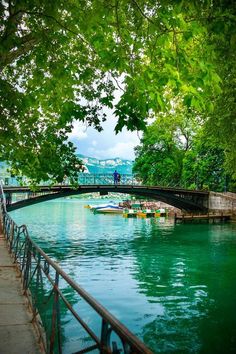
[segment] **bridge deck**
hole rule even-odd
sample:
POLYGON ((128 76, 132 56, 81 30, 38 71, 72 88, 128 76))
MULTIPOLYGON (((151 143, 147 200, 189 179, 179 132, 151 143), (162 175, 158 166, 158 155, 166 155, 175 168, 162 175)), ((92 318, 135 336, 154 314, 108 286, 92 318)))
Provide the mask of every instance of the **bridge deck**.
POLYGON ((31 322, 32 316, 28 310, 25 296, 22 293, 20 278, 16 268, 13 264, 6 246, 5 240, 0 229, 0 353, 9 354, 15 354, 24 353, 37 354, 42 353, 39 346, 33 326, 31 322))
POLYGON ((120 184, 108 184, 104 185, 94 184, 89 185, 79 185, 75 187, 69 185, 49 186, 39 186, 35 192, 30 192, 30 187, 24 186, 4 186, 4 191, 6 195, 6 199, 7 211, 10 211, 30 205, 49 200, 79 194, 98 192, 101 196, 110 193, 120 193, 131 194, 148 198, 156 199, 173 206, 186 211, 208 211, 208 203, 209 191, 204 191, 188 190, 184 189, 156 186, 134 185, 120 184), (12 201, 12 195, 18 193, 22 193, 26 195, 26 199, 15 202, 12 201))
MULTIPOLYGON (((138 190, 160 191, 171 192, 186 194, 205 195, 209 195, 209 191, 201 190, 192 190, 181 188, 172 187, 154 186, 137 185, 123 184, 115 184, 117 185, 111 184, 86 184, 82 185, 82 184, 76 187, 69 185, 58 185, 48 186, 46 185, 37 187, 36 192, 63 192, 70 191, 76 193, 77 191, 81 191, 85 190, 87 192, 88 190, 92 192, 96 191, 99 189, 104 190, 111 189, 118 192, 126 188, 128 192, 138 190)), ((3 186, 4 192, 7 193, 15 193, 30 192, 31 188, 28 186, 3 186)))

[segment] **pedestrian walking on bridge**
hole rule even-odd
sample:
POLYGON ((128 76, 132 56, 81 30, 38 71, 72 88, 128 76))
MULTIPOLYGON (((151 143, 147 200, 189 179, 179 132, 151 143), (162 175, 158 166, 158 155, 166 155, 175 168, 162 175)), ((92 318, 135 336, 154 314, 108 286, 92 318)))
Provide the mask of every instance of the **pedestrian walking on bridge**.
POLYGON ((115 172, 113 174, 114 180, 114 184, 117 184, 118 182, 118 178, 119 174, 115 169, 115 172))

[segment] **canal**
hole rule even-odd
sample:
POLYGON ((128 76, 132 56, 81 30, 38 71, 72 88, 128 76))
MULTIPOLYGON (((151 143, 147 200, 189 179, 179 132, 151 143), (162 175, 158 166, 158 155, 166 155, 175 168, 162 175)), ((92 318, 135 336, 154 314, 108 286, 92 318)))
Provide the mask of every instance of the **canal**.
MULTIPOLYGON (((77 199, 61 199, 27 207, 10 213, 18 224, 27 224, 32 239, 50 256, 77 282, 141 339, 156 353, 236 353, 236 224, 183 224, 175 225, 171 219, 126 219, 119 215, 95 215, 88 209, 84 208, 85 204, 99 202, 77 199)), ((64 318, 64 352, 69 353, 78 350, 78 330, 73 320, 64 318)), ((87 318, 88 322, 94 319, 87 318)))

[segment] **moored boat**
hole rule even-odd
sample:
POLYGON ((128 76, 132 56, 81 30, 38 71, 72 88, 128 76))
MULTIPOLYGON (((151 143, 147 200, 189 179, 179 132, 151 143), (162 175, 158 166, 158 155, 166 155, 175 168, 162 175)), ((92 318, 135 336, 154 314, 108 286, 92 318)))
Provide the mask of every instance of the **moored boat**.
POLYGON ((93 211, 98 208, 107 206, 109 204, 100 204, 98 205, 90 205, 90 210, 93 211))
POLYGON ((137 215, 137 210, 131 209, 124 209, 123 213, 123 217, 129 218, 130 217, 136 217, 137 215))
POLYGON ((163 208, 161 208, 155 211, 155 217, 158 217, 167 216, 167 210, 163 208))
POLYGON ((91 208, 92 209, 94 213, 112 213, 116 214, 119 213, 123 213, 123 208, 115 204, 107 204, 103 205, 99 205, 95 207, 91 208))
POLYGON ((155 215, 155 211, 151 209, 145 209, 138 211, 137 214, 138 217, 154 217, 155 215))
POLYGON ((85 205, 84 208, 90 209, 92 207, 89 205, 85 205))

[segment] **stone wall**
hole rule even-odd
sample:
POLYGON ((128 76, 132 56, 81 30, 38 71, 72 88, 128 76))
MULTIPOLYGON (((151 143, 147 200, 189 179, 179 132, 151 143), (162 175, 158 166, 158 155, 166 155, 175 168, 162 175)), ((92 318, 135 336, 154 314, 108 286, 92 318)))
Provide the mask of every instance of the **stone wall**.
POLYGON ((209 206, 209 211, 213 211, 211 212, 218 211, 224 211, 236 213, 236 193, 222 193, 210 192, 209 199, 208 208, 209 206))

